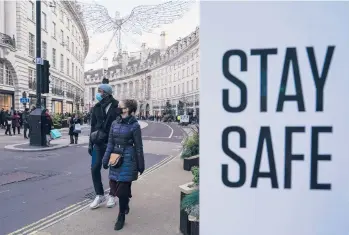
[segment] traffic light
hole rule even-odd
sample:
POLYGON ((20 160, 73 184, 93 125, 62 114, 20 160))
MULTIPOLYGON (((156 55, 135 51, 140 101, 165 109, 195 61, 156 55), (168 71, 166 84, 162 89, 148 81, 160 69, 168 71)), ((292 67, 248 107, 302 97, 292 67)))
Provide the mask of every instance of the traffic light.
POLYGON ((44 64, 42 66, 42 72, 41 89, 41 93, 49 93, 49 86, 50 82, 49 78, 50 74, 50 70, 49 72, 50 66, 49 61, 45 60, 44 59, 44 64))

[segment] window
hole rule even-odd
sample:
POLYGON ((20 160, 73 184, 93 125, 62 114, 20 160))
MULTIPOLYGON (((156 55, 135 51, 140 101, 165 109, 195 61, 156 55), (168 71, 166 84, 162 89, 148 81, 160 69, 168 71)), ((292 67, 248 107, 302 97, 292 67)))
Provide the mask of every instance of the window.
POLYGON ((72 42, 72 53, 74 56, 74 42, 72 42))
POLYGON ((29 33, 29 56, 33 57, 35 56, 34 51, 34 44, 35 38, 33 34, 29 33))
POLYGON ((5 63, 0 61, 0 84, 3 84, 12 86, 14 85, 13 82, 12 74, 10 69, 5 63))
POLYGON ((195 90, 194 89, 194 80, 192 80, 191 83, 191 91, 195 90))
POLYGON ((62 53, 60 56, 60 71, 63 72, 64 72, 64 58, 62 53))
POLYGON ((182 83, 182 93, 186 92, 185 91, 184 86, 186 84, 182 83))
POLYGON ((68 58, 67 61, 67 74, 69 77, 70 73, 69 74, 70 70, 69 72, 70 63, 68 58))
POLYGON ((194 63, 192 66, 192 73, 190 74, 194 74, 194 63))
POLYGON ((79 80, 78 75, 78 70, 77 65, 75 68, 76 74, 75 78, 76 76, 76 80, 80 81, 79 80))
POLYGON ((47 30, 47 17, 45 13, 43 11, 42 13, 42 30, 43 28, 46 32, 47 30))
POLYGON ((46 42, 42 42, 42 55, 44 60, 48 59, 47 58, 47 43, 46 42))
POLYGON ((189 82, 188 80, 187 82, 186 91, 189 92, 190 91, 189 82))
POLYGON ((28 9, 28 18, 33 21, 35 21, 35 9, 34 11, 35 7, 34 2, 30 1, 28 1, 28 6, 29 4, 28 9))
POLYGON ((53 34, 52 37, 55 38, 56 38, 56 23, 54 22, 52 22, 52 28, 53 32, 52 30, 53 34))
POLYGON ((74 68, 74 63, 72 63, 72 77, 74 80, 74 75, 75 75, 74 71, 75 67, 74 68))
POLYGON ((66 43, 67 47, 68 52, 70 49, 69 50, 70 44, 70 39, 68 35, 67 38, 67 45, 66 43))
POLYGON ((64 16, 63 10, 60 10, 60 18, 61 22, 63 22, 64 16))
POLYGON ((196 89, 198 90, 199 89, 199 85, 198 78, 196 78, 196 89))
POLYGON ((50 8, 52 8, 52 12, 55 14, 56 14, 57 4, 54 0, 53 3, 53 7, 50 8))
POLYGON ((52 58, 53 68, 56 68, 56 49, 54 48, 52 48, 52 58))
POLYGON ((76 27, 72 26, 72 35, 75 36, 75 28, 76 27))
POLYGON ((196 62, 196 72, 199 72, 199 69, 198 62, 196 62))
POLYGON ((185 69, 183 69, 182 72, 182 78, 186 77, 185 76, 185 69))
POLYGON ((70 20, 67 16, 67 29, 70 30, 70 20))
POLYGON ((64 44, 64 33, 62 29, 61 32, 61 36, 60 34, 61 38, 61 42, 63 46, 64 44))
POLYGON ((28 70, 28 85, 29 89, 36 90, 36 81, 35 83, 36 75, 36 70, 32 68, 29 67, 28 70))

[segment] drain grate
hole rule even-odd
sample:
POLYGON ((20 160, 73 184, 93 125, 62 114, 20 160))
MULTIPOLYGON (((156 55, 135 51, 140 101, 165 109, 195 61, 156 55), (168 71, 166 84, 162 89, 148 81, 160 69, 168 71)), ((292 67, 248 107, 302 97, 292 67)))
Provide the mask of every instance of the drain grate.
POLYGON ((93 200, 96 196, 95 192, 91 192, 87 194, 84 196, 84 198, 93 200))
POLYGON ((0 175, 0 186, 8 184, 15 183, 31 179, 43 176, 39 174, 37 174, 21 171, 14 171, 16 172, 11 172, 6 174, 0 175))

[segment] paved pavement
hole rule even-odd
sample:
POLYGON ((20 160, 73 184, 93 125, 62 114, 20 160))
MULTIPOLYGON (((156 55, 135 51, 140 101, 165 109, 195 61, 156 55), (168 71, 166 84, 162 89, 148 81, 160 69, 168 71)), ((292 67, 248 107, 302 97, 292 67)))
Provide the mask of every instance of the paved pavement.
MULTIPOLYGON (((71 205, 75 205, 80 202, 79 206, 87 205, 94 196, 91 180, 90 171, 90 157, 87 153, 87 144, 80 144, 52 151, 38 152, 12 152, 0 148, 0 234, 6 234, 19 229, 20 231, 13 234, 26 234, 47 224, 47 217, 71 205), (42 219, 46 222, 34 222, 42 219)), ((158 123, 154 123, 150 122, 148 126, 141 131, 144 137, 144 146, 146 167, 148 171, 154 170, 156 165, 171 155, 173 156, 178 155, 181 149, 180 143, 183 138, 184 132, 176 125, 171 124, 168 126, 158 123), (172 132, 182 138, 174 137, 174 134, 169 138, 172 132), (166 142, 161 139, 166 137, 166 142)), ((103 176, 104 182, 107 190, 107 171, 103 171, 103 176)), ((0 143, 4 142, 5 137, 0 137, 0 143)), ((59 220, 55 216, 55 220, 59 220)))
POLYGON ((179 185, 192 181, 192 176, 190 172, 183 171, 181 158, 177 157, 171 161, 164 165, 156 171, 144 176, 132 185, 132 191, 133 197, 130 204, 130 213, 126 217, 126 221, 125 226, 122 231, 115 232, 114 227, 118 211, 118 206, 112 209, 104 207, 94 210, 87 208, 81 207, 77 213, 68 213, 62 220, 55 221, 50 224, 47 224, 47 228, 40 230, 36 230, 31 234, 42 235, 78 235, 95 234, 112 235, 116 234, 135 235, 172 235, 179 234, 179 222, 180 194, 179 185))

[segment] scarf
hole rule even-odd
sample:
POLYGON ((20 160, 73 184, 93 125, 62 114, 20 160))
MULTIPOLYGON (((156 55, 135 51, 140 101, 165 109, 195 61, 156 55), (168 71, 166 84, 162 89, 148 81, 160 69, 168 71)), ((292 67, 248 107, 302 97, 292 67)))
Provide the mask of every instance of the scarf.
POLYGON ((103 111, 105 114, 105 110, 108 105, 113 101, 113 97, 110 95, 102 99, 99 103, 100 104, 103 111))

